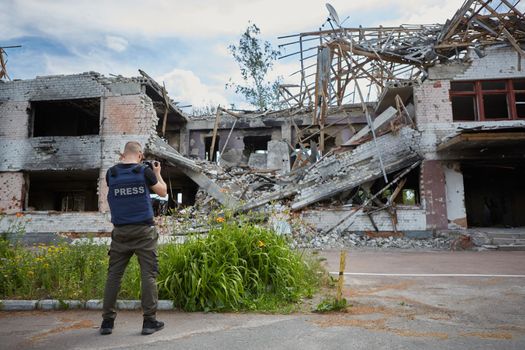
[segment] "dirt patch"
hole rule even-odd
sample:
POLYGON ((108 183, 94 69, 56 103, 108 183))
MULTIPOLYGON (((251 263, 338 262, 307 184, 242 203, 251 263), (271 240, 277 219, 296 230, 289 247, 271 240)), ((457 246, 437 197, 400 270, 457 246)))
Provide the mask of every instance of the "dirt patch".
POLYGON ((449 335, 447 333, 439 332, 418 332, 410 330, 405 330, 399 329, 389 328, 389 331, 400 336, 409 337, 424 337, 435 338, 443 340, 449 339, 449 335))
POLYGON ((371 320, 354 319, 339 315, 335 316, 330 315, 320 319, 312 321, 318 326, 323 328, 334 327, 358 327, 363 329, 390 333, 405 337, 426 337, 444 340, 449 338, 448 333, 432 332, 419 332, 410 330, 393 328, 386 325, 388 318, 382 318, 371 320))
POLYGON ((318 326, 323 328, 336 327, 357 327, 369 330, 383 330, 387 327, 385 325, 387 318, 382 318, 373 320, 369 320, 353 319, 342 316, 335 316, 329 315, 321 319, 312 321, 318 326))
POLYGON ((408 307, 411 307, 418 311, 418 314, 425 314, 427 317, 430 313, 432 316, 445 317, 446 315, 447 319, 452 318, 454 311, 452 310, 423 303, 406 297, 396 296, 382 296, 382 299, 392 300, 398 302, 401 306, 401 304, 408 307))
POLYGON ((50 311, 34 310, 32 311, 0 311, 0 320, 1 318, 22 317, 32 317, 46 314, 50 311))
POLYGON ((355 305, 357 306, 353 306, 346 309, 345 312, 350 315, 362 315, 375 314, 377 313, 382 314, 386 314, 388 310, 384 307, 376 307, 364 305, 355 305))
POLYGON ((344 292, 345 297, 353 298, 363 296, 367 296, 378 293, 383 291, 392 290, 406 290, 417 282, 413 281, 403 281, 403 282, 391 284, 386 284, 381 286, 364 289, 360 289, 360 290, 346 287, 348 288, 344 292))
POLYGON ((458 334, 461 336, 470 337, 476 337, 486 339, 497 339, 508 340, 512 339, 512 334, 508 332, 472 332, 468 333, 462 333, 458 334))
POLYGON ((89 320, 83 320, 76 322, 69 325, 64 325, 47 331, 36 335, 31 338, 31 342, 37 342, 51 335, 56 334, 63 333, 68 331, 88 328, 92 328, 94 325, 93 321, 89 320))

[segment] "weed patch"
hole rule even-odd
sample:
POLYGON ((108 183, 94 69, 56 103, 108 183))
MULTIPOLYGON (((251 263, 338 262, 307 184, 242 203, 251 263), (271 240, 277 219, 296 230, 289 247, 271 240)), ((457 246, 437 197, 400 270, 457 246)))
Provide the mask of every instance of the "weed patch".
MULTIPOLYGON (((285 238, 261 226, 233 221, 226 221, 211 230, 206 237, 189 237, 184 244, 167 244, 159 246, 159 268, 158 285, 160 298, 173 300, 175 306, 188 311, 224 311, 253 310, 275 312, 291 312, 300 300, 312 297, 326 276, 318 261, 308 258, 301 253, 290 248, 285 238)), ((0 239, 0 297, 4 299, 46 299, 50 298, 62 300, 73 299, 85 300, 102 298, 107 273, 108 255, 108 246, 97 244, 90 239, 78 244, 59 243, 53 246, 40 245, 28 248, 6 239, 0 239)), ((124 276, 119 297, 123 299, 140 299, 140 270, 137 259, 133 256, 124 276)))

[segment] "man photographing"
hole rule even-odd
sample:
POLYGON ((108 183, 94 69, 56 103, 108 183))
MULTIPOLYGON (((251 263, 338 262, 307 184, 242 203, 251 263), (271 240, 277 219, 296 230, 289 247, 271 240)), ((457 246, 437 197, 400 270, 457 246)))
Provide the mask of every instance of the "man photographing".
POLYGON ((106 181, 109 188, 108 195, 108 201, 111 213, 111 220, 114 226, 109 254, 109 266, 104 295, 102 322, 99 332, 104 335, 112 333, 116 316, 115 306, 121 283, 122 277, 132 255, 136 253, 141 271, 141 301, 144 319, 143 323, 142 334, 151 334, 163 328, 165 323, 156 320, 158 297, 156 278, 158 272, 157 251, 158 234, 154 226, 153 215, 153 210, 150 197, 150 190, 163 197, 167 195, 167 187, 161 175, 161 167, 159 162, 152 162, 150 167, 142 164, 144 157, 140 143, 134 141, 126 142, 124 150, 120 158, 120 163, 107 170, 106 181))

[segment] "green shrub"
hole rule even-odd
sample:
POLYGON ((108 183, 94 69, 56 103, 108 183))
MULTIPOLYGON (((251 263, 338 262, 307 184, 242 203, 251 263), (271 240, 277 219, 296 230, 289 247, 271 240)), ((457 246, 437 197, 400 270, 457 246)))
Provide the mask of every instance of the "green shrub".
POLYGON ((188 311, 231 310, 277 310, 285 305, 296 302, 303 297, 311 297, 318 286, 319 277, 312 264, 306 262, 300 254, 291 250, 284 238, 266 229, 248 224, 240 225, 234 223, 225 223, 219 228, 212 229, 206 238, 192 237, 182 245, 166 245, 160 249, 160 264, 159 287, 160 297, 173 300, 176 306, 188 311))
MULTIPOLYGON (((290 249, 285 239, 271 231, 245 222, 241 226, 228 218, 227 222, 211 230, 205 238, 191 237, 183 244, 168 244, 159 246, 159 298, 173 300, 176 306, 188 311, 254 310, 277 311, 290 308, 302 298, 311 297, 319 285, 321 270, 319 263, 306 259, 299 253, 290 249)), ((0 299, 42 299, 46 298, 87 300, 102 297, 107 273, 108 255, 108 246, 96 244, 91 239, 77 244, 60 243, 55 246, 40 245, 28 248, 0 238, 0 299)), ((141 283, 139 264, 134 256, 124 274, 119 299, 139 299, 141 283)))
POLYGON ((325 297, 316 307, 314 311, 317 312, 322 313, 334 311, 340 311, 346 309, 347 305, 347 300, 344 298, 338 300, 334 297, 325 297))

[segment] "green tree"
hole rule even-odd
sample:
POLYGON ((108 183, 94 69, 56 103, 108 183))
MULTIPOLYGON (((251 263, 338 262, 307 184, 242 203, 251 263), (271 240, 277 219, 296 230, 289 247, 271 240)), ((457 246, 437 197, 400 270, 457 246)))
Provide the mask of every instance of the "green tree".
POLYGON ((233 57, 238 64, 240 68, 241 75, 244 81, 243 85, 238 84, 231 81, 225 86, 228 88, 235 88, 235 92, 244 96, 247 101, 258 109, 263 110, 276 107, 278 102, 279 87, 280 79, 273 81, 267 81, 267 73, 272 70, 273 64, 281 52, 274 50, 269 41, 264 41, 259 38, 260 30, 255 24, 249 24, 239 41, 238 45, 229 45, 228 48, 233 57))

